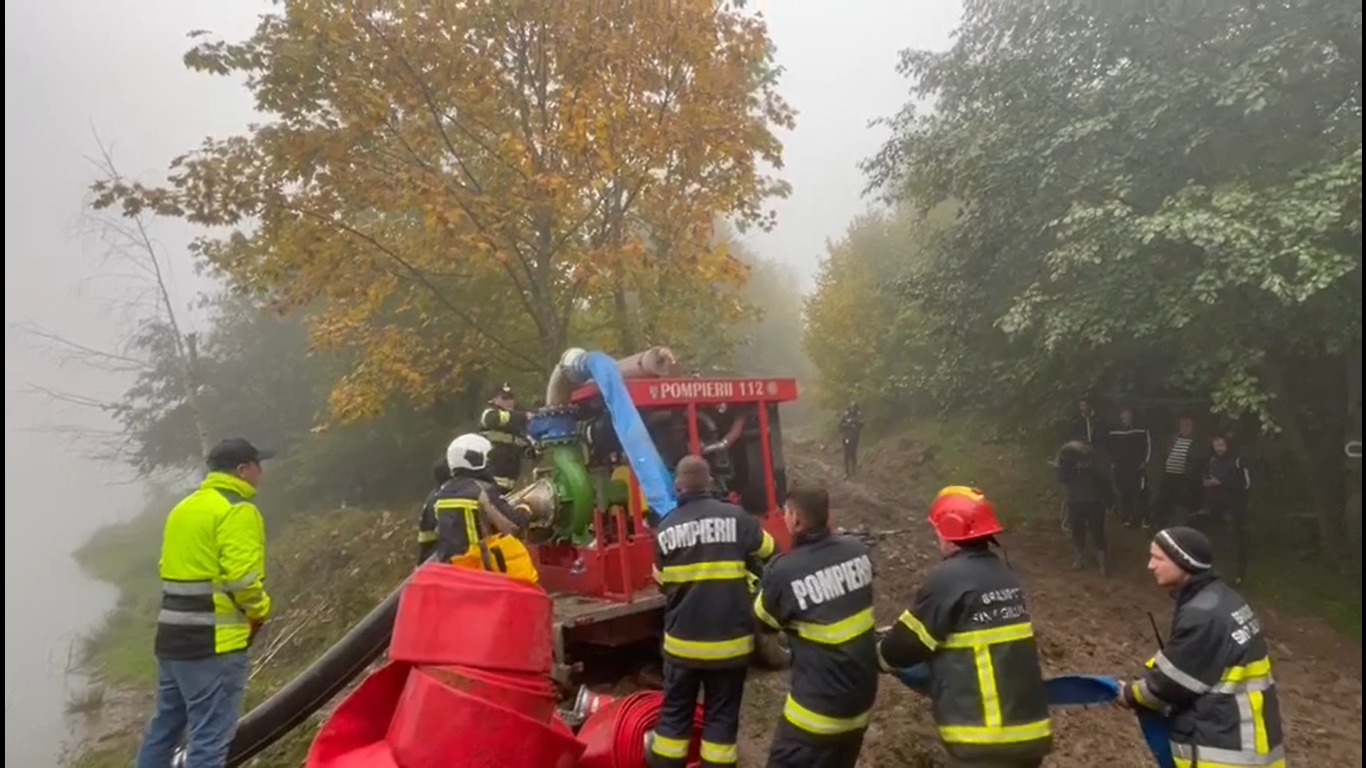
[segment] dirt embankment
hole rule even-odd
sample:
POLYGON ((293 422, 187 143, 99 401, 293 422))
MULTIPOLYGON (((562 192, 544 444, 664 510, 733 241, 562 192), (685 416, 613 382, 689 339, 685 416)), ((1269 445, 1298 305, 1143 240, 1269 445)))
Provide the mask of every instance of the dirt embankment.
MULTIPOLYGON (((1019 572, 1029 597, 1046 675, 1073 673, 1133 674, 1155 649, 1147 612, 1151 611, 1165 634, 1170 616, 1170 599, 1153 585, 1146 572, 1146 542, 1140 533, 1112 533, 1113 576, 1102 580, 1093 572, 1071 573, 1069 545, 1054 523, 1055 513, 1047 512, 1032 525, 1016 523, 1003 539, 1010 563, 1019 572)), ((924 571, 939 559, 924 519, 925 505, 936 489, 949 482, 975 482, 992 489, 986 477, 949 477, 960 470, 939 459, 936 447, 902 439, 880 446, 864 457, 861 478, 843 481, 836 447, 794 441, 788 448, 790 476, 802 482, 824 482, 831 491, 838 526, 910 530, 883 538, 874 551, 879 574, 877 608, 879 623, 890 623, 909 603, 924 571)), ((1317 768, 1349 768, 1362 765, 1362 688, 1361 647, 1337 634, 1320 621, 1288 617, 1258 605, 1271 645, 1292 764, 1317 768)), ((1082 768, 1148 768, 1152 764, 1131 714, 1109 708, 1055 711, 1056 749, 1048 765, 1082 768)), ((894 768, 943 765, 924 698, 885 678, 859 764, 860 768, 894 768)), ((786 672, 753 676, 742 726, 741 765, 761 765, 787 688, 786 672)), ((1057 510, 1057 503, 1020 490, 1029 486, 1007 476, 1000 481, 1013 487, 1013 494, 1046 510, 1057 510)), ((999 473, 1025 472, 993 446, 983 445, 981 458, 989 463, 1000 459, 999 473)))

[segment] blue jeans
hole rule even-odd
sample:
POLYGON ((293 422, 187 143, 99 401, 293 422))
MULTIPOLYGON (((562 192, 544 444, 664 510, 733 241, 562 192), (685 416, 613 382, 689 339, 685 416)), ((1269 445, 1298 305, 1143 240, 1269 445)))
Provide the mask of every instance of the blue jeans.
POLYGON ((146 729, 136 762, 136 768, 170 768, 175 750, 184 738, 187 742, 187 768, 223 768, 241 713, 250 666, 247 653, 242 651, 207 658, 190 660, 158 659, 158 683, 155 712, 146 729))

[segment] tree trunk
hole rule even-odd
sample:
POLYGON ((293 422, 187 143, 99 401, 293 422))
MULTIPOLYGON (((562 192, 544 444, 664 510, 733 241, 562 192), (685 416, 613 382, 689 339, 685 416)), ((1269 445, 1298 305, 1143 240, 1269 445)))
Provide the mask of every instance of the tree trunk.
POLYGON ((1275 414, 1282 431, 1282 438, 1295 464, 1297 479, 1307 504, 1314 512, 1317 520, 1320 554, 1327 560, 1336 564, 1341 554, 1341 516, 1334 500, 1326 493, 1323 479, 1324 467, 1322 461, 1316 460, 1307 440, 1297 411, 1281 370, 1279 361, 1272 361, 1264 369, 1269 390, 1282 407, 1275 414))
MULTIPOLYGON (((199 380, 198 335, 194 333, 187 333, 184 338, 185 355, 182 361, 182 376, 185 383, 185 398, 195 425, 203 457, 207 459, 212 446, 208 425, 198 396, 199 380)), ((173 321, 173 329, 177 325, 173 321)))
POLYGON ((635 323, 632 317, 628 293, 624 286, 619 285, 614 291, 613 295, 614 305, 614 322, 616 329, 619 348, 616 353, 620 356, 632 354, 640 349, 635 323))

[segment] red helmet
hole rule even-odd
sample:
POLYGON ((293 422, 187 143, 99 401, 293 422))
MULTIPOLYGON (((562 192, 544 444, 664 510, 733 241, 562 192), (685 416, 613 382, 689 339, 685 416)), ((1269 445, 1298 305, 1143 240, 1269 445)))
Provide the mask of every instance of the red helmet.
POLYGON ((929 520, 939 535, 946 541, 956 542, 979 538, 999 533, 1005 530, 997 519, 993 506, 980 490, 965 486, 948 486, 939 492, 930 508, 929 520))

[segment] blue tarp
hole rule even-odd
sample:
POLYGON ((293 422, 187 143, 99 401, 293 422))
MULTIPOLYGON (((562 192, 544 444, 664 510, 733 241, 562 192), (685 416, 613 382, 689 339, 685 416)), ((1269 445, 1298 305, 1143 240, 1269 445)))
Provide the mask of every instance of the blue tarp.
POLYGON ((633 404, 628 390, 621 376, 615 358, 600 352, 589 352, 582 357, 578 365, 597 386, 609 412, 614 430, 640 486, 648 507, 658 516, 664 517, 677 506, 673 477, 660 457, 650 435, 633 404))
MULTIPOLYGON (((1082 706, 1111 703, 1119 696, 1119 683, 1114 677, 1093 675, 1068 675, 1052 678, 1045 681, 1051 706, 1082 706)), ((1175 763, 1171 752, 1166 721, 1157 713, 1141 708, 1136 711, 1138 724, 1158 768, 1175 768, 1175 763)), ((931 681, 930 671, 926 663, 896 671, 896 676, 905 686, 922 693, 927 692, 931 681)))

